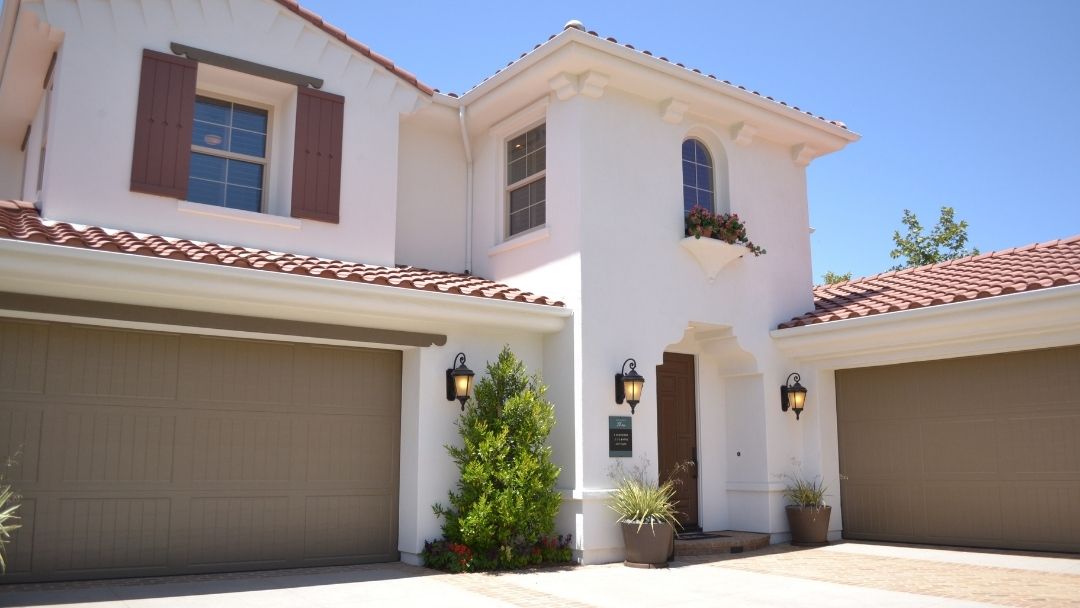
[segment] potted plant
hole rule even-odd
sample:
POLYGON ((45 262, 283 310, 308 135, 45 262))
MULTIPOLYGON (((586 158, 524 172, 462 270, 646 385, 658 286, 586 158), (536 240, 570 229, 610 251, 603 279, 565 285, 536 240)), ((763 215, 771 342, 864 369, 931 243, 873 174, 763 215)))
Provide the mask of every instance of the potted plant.
POLYGON ((677 513, 674 507, 675 481, 672 476, 662 483, 650 480, 646 473, 646 468, 635 468, 633 473, 621 475, 609 504, 610 508, 617 513, 626 549, 625 566, 646 568, 665 568, 673 553, 675 528, 678 524, 677 513))
POLYGON ((767 251, 749 240, 745 223, 739 218, 738 214, 725 213, 715 214, 703 207, 695 205, 686 216, 685 223, 685 235, 696 239, 705 238, 711 238, 731 244, 744 246, 756 256, 764 255, 767 251))
POLYGON ((787 476, 787 483, 784 490, 784 496, 788 503, 786 513, 792 537, 791 544, 798 546, 818 546, 828 544, 827 538, 832 508, 824 503, 826 488, 820 479, 807 479, 797 475, 787 476))

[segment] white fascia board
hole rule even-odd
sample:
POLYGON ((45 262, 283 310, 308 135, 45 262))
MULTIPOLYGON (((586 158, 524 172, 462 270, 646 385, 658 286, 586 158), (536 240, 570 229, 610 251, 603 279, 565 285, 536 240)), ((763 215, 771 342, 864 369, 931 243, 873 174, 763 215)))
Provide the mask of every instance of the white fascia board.
POLYGON ((463 326, 509 328, 548 333, 559 331, 573 312, 565 308, 298 275, 23 241, 0 240, 0 290, 50 296, 91 300, 377 328, 444 333, 463 326))
POLYGON ((1034 349, 1080 344, 1080 285, 1068 285, 956 303, 770 331, 778 350, 795 360, 819 363, 822 368, 845 368, 1034 349))
POLYGON ((855 132, 807 115, 789 106, 784 106, 751 92, 678 66, 660 59, 569 27, 503 70, 494 75, 456 99, 443 95, 437 95, 441 102, 469 105, 562 48, 574 43, 587 47, 704 88, 709 91, 736 99, 776 115, 811 127, 850 142, 858 141, 862 136, 855 132))

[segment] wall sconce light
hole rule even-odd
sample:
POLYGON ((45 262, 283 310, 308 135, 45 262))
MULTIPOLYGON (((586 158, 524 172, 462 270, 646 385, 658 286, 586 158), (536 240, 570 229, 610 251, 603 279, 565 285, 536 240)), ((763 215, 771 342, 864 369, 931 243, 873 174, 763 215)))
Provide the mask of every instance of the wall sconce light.
POLYGON ((791 373, 788 377, 785 385, 780 386, 781 394, 781 410, 785 412, 791 409, 795 411, 797 421, 804 407, 807 389, 800 384, 801 376, 797 373, 791 373), (794 378, 794 384, 791 383, 794 378))
POLYGON ((458 353, 455 358, 454 363, 454 367, 446 370, 446 395, 448 401, 458 400, 461 404, 461 410, 464 411, 465 405, 469 397, 473 381, 474 372, 465 366, 466 358, 463 353, 458 353))
POLYGON ((630 405, 632 415, 636 406, 640 401, 642 388, 645 380, 641 375, 636 372, 636 361, 630 358, 623 362, 622 372, 615 375, 615 392, 617 404, 622 404, 624 400, 630 405), (626 370, 629 363, 629 371, 626 370))

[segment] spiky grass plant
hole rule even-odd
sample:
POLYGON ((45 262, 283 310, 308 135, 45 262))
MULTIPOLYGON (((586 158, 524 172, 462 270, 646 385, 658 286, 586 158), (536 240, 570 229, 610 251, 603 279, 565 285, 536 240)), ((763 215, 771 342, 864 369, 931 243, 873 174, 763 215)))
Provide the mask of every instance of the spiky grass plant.
POLYGON ((675 508, 674 501, 677 482, 673 475, 661 483, 648 478, 647 467, 637 468, 630 472, 618 471, 616 488, 609 501, 609 506, 618 516, 620 522, 637 523, 639 531, 645 524, 651 525, 666 523, 678 527, 678 512, 675 508))
POLYGON ((825 506, 824 499, 827 489, 820 478, 807 479, 797 475, 786 476, 787 482, 784 491, 784 498, 793 506, 820 508, 825 506))
MULTIPOLYGON (((6 545, 11 542, 12 533, 21 526, 16 523, 19 518, 15 513, 19 506, 19 497, 15 492, 10 483, 5 483, 5 470, 0 470, 0 573, 6 573, 6 545)), ((8 459, 3 468, 7 469, 13 466, 15 462, 15 457, 8 459)))

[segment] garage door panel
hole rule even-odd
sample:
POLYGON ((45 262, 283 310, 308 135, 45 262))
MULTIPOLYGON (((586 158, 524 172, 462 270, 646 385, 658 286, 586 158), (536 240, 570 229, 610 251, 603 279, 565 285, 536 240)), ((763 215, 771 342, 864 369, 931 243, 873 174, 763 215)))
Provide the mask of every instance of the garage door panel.
MULTIPOLYGON (((929 479, 938 479, 970 474, 993 474, 997 472, 996 454, 999 448, 996 433, 997 429, 994 419, 970 419, 962 420, 951 419, 947 420, 929 420, 922 423, 921 428, 922 432, 921 443, 923 458, 922 474, 929 479)), ((919 446, 919 441, 912 445, 919 446)))
POLYGON ((51 523, 54 528, 52 566, 56 572, 165 567, 169 548, 169 530, 171 522, 171 501, 166 497, 130 498, 66 498, 55 501, 56 517, 51 523))
POLYGON ((946 538, 967 537, 990 541, 1000 541, 1002 537, 1001 509, 993 508, 986 508, 986 505, 1001 505, 1001 495, 999 485, 994 481, 978 482, 926 483, 924 496, 926 519, 926 533, 928 537, 941 539, 946 538))
POLYGON ((189 509, 189 563, 192 567, 279 561, 286 561, 289 556, 288 534, 291 528, 288 496, 216 496, 191 498, 189 509))
POLYGON ((1080 413, 1066 416, 1011 417, 999 420, 998 435, 1001 446, 1000 464, 1002 473, 1020 473, 1040 475, 1065 475, 1071 479, 1080 479, 1080 413))
POLYGON ((275 343, 261 343, 236 339, 195 336, 183 336, 184 357, 181 369, 182 376, 179 398, 203 406, 227 404, 253 404, 282 407, 292 405, 293 360, 294 345, 275 343))
POLYGON ((1080 482, 1067 485, 1056 483, 1025 482, 1010 485, 1002 492, 1002 517, 1007 535, 1029 542, 1073 546, 1080 546, 1080 520, 1077 516, 1076 505, 1080 504, 1080 482))
POLYGON ((305 506, 305 557, 315 559, 342 559, 387 556, 395 551, 396 539, 380 522, 384 521, 396 511, 396 499, 392 496, 381 494, 369 495, 328 495, 308 497, 305 506))
POLYGON ((851 538, 1022 549, 1080 551, 1080 519, 1075 516, 1080 497, 1080 348, 1072 347, 840 371, 836 372, 838 437, 844 536, 851 538), (878 395, 903 395, 911 404, 901 414, 880 405, 893 399, 878 395), (912 435, 909 424, 916 424, 920 430, 912 435))
POLYGON ((846 463, 846 467, 841 472, 846 475, 857 477, 892 478, 907 478, 911 471, 922 469, 921 456, 917 447, 921 429, 918 421, 906 420, 860 420, 847 423, 851 431, 840 435, 841 451, 860 453, 871 451, 875 454, 874 458, 852 460, 846 463))
POLYGON ((40 451, 43 413, 40 407, 31 405, 13 404, 9 409, 0 409, 0 467, 4 464, 6 458, 18 454, 3 471, 5 478, 22 486, 37 483, 39 475, 40 451))
POLYGON ((352 487, 365 488, 390 488, 397 478, 397 452, 393 448, 396 443, 399 423, 397 418, 368 416, 360 418, 325 417, 309 421, 308 462, 306 480, 313 482, 333 481, 338 482, 351 482, 352 487))
POLYGON ((0 320, 0 361, 5 361, 0 367, 0 394, 43 393, 45 389, 45 363, 48 350, 49 325, 41 323, 6 320, 0 320))
POLYGON ((881 538, 906 538, 915 534, 919 524, 914 519, 917 512, 913 505, 922 500, 922 486, 906 484, 863 484, 843 483, 842 494, 843 515, 846 531, 850 524, 851 530, 881 538))
POLYGON ((24 497, 20 510, 23 525, 11 546, 8 582, 170 574, 396 560, 401 360, 400 352, 263 342, 0 320, 0 352, 14 342, 18 356, 0 359, 0 380, 9 379, 0 391, 0 458, 22 446, 23 453, 11 477, 24 497), (12 372, 27 367, 44 393, 12 372))
POLYGON ((291 464, 297 453, 294 436, 297 432, 295 418, 283 415, 259 415, 213 414, 200 412, 192 416, 191 455, 187 462, 192 482, 199 484, 206 482, 288 482, 291 478, 291 464))
POLYGON ((52 414, 55 426, 47 448, 59 466, 58 475, 51 477, 50 482, 69 482, 74 484, 113 483, 167 483, 172 481, 176 418, 165 411, 134 411, 123 408, 106 407, 96 409, 66 408, 52 414))
MULTIPOLYGON (((128 398, 135 404, 153 399, 170 400, 176 398, 177 382, 177 360, 179 353, 179 340, 177 336, 168 334, 73 326, 58 324, 51 327, 47 383, 47 394, 61 399, 65 396, 128 398)), ((70 403, 95 403, 99 401, 76 400, 70 403)))

